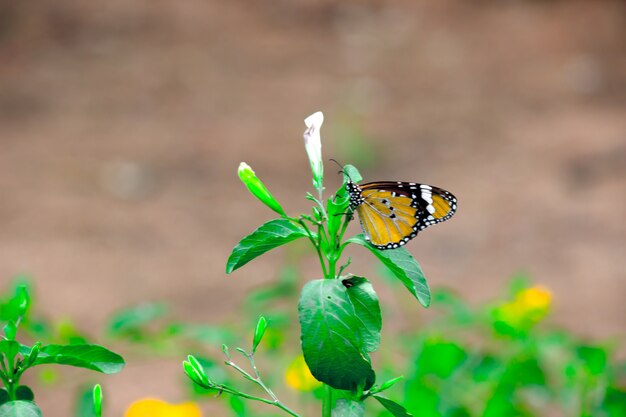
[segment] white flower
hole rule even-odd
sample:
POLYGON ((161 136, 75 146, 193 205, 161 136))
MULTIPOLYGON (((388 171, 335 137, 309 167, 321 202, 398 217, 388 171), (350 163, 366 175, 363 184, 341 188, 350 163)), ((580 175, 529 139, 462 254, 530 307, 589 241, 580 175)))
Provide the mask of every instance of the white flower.
POLYGON ((304 121, 307 128, 304 133, 305 148, 309 158, 313 175, 313 184, 315 188, 321 191, 323 187, 323 166, 321 148, 320 130, 323 123, 324 117, 322 112, 318 111, 305 119, 304 121))

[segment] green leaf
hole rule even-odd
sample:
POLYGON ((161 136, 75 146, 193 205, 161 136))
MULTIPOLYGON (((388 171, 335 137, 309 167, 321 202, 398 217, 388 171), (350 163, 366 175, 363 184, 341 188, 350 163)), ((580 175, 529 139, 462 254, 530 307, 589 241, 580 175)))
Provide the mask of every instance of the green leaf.
POLYGON ((160 303, 145 303, 124 309, 114 314, 110 320, 108 326, 108 333, 113 336, 118 336, 125 333, 139 330, 143 326, 147 325, 152 322, 164 316, 167 312, 167 306, 160 303))
POLYGON ((12 401, 4 404, 0 407, 0 416, 5 417, 41 417, 42 415, 41 411, 33 402, 29 401, 12 401))
POLYGON ((364 404, 361 402, 353 401, 345 399, 338 399, 335 406, 332 410, 332 417, 360 417, 364 416, 364 404))
POLYGON ((349 196, 346 189, 342 186, 336 193, 334 199, 328 199, 327 203, 328 227, 329 235, 334 238, 338 233, 345 216, 348 211, 349 200, 349 196))
POLYGON ((343 167, 344 178, 344 182, 351 181, 355 183, 362 181, 362 177, 360 173, 357 168, 352 165, 348 164, 343 167))
POLYGON ((605 349, 592 346, 579 346, 576 350, 577 357, 583 362, 584 366, 590 375, 600 375, 606 371, 608 360, 608 355, 605 349))
POLYGON ((347 240, 349 242, 358 244, 370 250, 405 286, 418 300, 425 308, 429 306, 431 297, 429 287, 423 272, 419 264, 411 254, 406 249, 402 247, 390 250, 380 250, 373 246, 364 238, 362 233, 347 240))
POLYGON ((608 417, 622 417, 626 415, 626 390, 613 387, 608 387, 606 393, 604 401, 604 408, 606 411, 608 417))
MULTIPOLYGON (((99 345, 94 345, 85 344, 81 345, 48 345, 42 347, 36 360, 34 361, 33 366, 45 364, 53 364, 66 365, 88 369, 108 374, 113 374, 121 371, 125 364, 123 358, 119 355, 99 345)), ((23 346, 19 348, 22 354, 30 352, 30 348, 23 346)))
POLYGON ((81 386, 79 394, 77 400, 75 404, 75 408, 74 417, 97 417, 94 411, 94 402, 93 387, 89 386, 81 386))
POLYGON ((233 395, 228 400, 230 408, 233 414, 238 417, 246 417, 250 415, 247 403, 240 397, 233 395))
POLYGON ((284 219, 275 219, 264 224, 249 235, 242 239, 233 250, 227 261, 226 272, 228 274, 241 267, 253 259, 272 249, 290 242, 299 238, 307 236, 306 231, 300 226, 295 224, 291 221, 284 219))
POLYGON ((419 375, 434 375, 443 378, 449 378, 467 359, 468 355, 461 345, 435 336, 425 339, 415 360, 416 373, 419 375))
POLYGON ((345 286, 339 280, 315 280, 307 283, 302 290, 298 308, 301 328, 301 339, 303 352, 305 360, 315 378, 337 389, 347 390, 368 389, 372 386, 375 380, 375 375, 364 349, 364 344, 361 339, 362 329, 362 323, 358 318, 345 286))
POLYGON ((366 278, 355 276, 341 281, 347 289, 347 293, 354 308, 357 318, 361 323, 360 327, 362 343, 366 352, 372 352, 378 349, 380 342, 380 334, 382 326, 382 319, 378 297, 371 284, 366 278))
POLYGON ((412 417, 413 415, 409 413, 403 406, 399 404, 394 401, 378 395, 372 396, 395 417, 412 417))
POLYGON ((9 401, 9 396, 8 391, 4 388, 0 388, 0 405, 1 405, 9 401))
POLYGON ((15 340, 16 335, 17 331, 17 326, 15 322, 11 321, 10 321, 3 327, 3 331, 5 336, 8 340, 15 340))
POLYGON ((25 385, 22 385, 18 386, 15 393, 18 400, 31 401, 35 400, 34 399, 34 395, 33 391, 27 386, 25 385))
MULTIPOLYGON (((20 344, 13 340, 0 340, 0 353, 3 353, 7 359, 7 361, 13 363, 18 353, 20 353, 20 344)), ((28 348, 28 352, 30 352, 30 348, 28 348)))

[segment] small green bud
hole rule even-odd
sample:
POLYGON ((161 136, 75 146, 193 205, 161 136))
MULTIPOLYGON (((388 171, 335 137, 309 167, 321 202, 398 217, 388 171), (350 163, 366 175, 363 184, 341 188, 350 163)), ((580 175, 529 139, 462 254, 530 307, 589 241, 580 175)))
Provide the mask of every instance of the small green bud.
POLYGON ((16 297, 18 301, 19 316, 25 316, 28 311, 30 304, 30 298, 27 286, 21 284, 16 291, 16 297))
POLYGON ((203 385, 208 385, 209 383, 209 379, 205 372, 204 368, 197 359, 193 355, 189 355, 188 358, 188 362, 193 369, 194 373, 203 385))
POLYGON ((241 162, 238 169, 238 174, 241 180, 251 193, 272 210, 286 218, 286 214, 284 210, 281 206, 268 190, 248 164, 241 162))
POLYGON ((199 385, 203 385, 202 380, 200 376, 195 369, 189 362, 185 361, 183 361, 183 368, 186 375, 195 383, 199 385))
POLYGON ((229 348, 226 344, 222 344, 222 350, 224 354, 230 362, 231 359, 231 357, 230 353, 229 348))
POLYGON ((100 385, 96 384, 93 389, 93 399, 94 413, 96 417, 101 417, 102 413, 102 404, 103 398, 102 389, 100 385))
POLYGON ((253 340, 252 353, 253 354, 255 353, 256 349, 261 341, 267 328, 267 321, 264 316, 260 316, 259 320, 258 320, 253 340))
POLYGON ((385 382, 381 385, 379 389, 375 390, 378 392, 381 392, 388 389, 404 378, 404 376, 400 376, 395 378, 394 378, 385 382))
POLYGON ((37 358, 40 351, 41 346, 41 342, 37 342, 31 349, 30 354, 29 352, 27 363, 27 367, 29 367, 33 366, 37 358))

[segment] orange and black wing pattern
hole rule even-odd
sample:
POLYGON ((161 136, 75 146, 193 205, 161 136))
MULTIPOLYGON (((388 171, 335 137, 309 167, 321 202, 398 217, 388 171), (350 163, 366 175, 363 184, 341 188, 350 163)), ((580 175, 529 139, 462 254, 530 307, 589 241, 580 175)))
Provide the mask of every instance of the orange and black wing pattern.
POLYGON ((350 208, 357 213, 366 239, 379 249, 394 249, 404 245, 422 230, 430 226, 447 220, 455 213, 457 206, 456 199, 453 194, 440 188, 424 184, 405 182, 373 182, 361 185, 349 182, 345 185, 350 194, 350 208))

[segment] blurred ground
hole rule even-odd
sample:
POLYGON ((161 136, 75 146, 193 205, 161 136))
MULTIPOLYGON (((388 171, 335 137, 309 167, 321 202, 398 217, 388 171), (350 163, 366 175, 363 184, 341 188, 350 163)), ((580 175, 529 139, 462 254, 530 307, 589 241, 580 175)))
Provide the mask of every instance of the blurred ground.
MULTIPOLYGON (((303 193, 310 188, 310 176, 301 138, 304 117, 321 108, 327 117, 322 133, 325 157, 359 165, 366 181, 397 179, 432 183, 452 190, 459 199, 459 212, 452 221, 427 231, 408 247, 423 265, 432 286, 449 286, 476 303, 501 292, 509 275, 522 269, 555 292, 555 321, 585 336, 608 337, 624 334, 626 281, 624 275, 626 190, 626 5, 620 1, 475 1, 386 2, 276 1, 112 1, 97 4, 67 0, 22 2, 0 1, 0 283, 21 272, 34 276, 42 313, 55 318, 70 317, 97 334, 113 310, 145 299, 172 301, 181 317, 196 321, 218 321, 234 317, 245 291, 271 281, 285 253, 279 251, 228 277, 224 273, 225 260, 237 240, 273 215, 246 194, 235 174, 239 161, 247 161, 292 214, 308 207, 303 193), (346 151, 347 137, 356 138, 360 151, 346 151)), ((156 367, 134 362, 120 375, 104 378, 109 400, 108 416, 120 415, 129 401, 150 394, 172 401, 180 399, 179 360, 156 367)), ((42 390, 38 399, 46 415, 69 415, 71 387, 42 390)), ((356 248, 354 272, 365 274, 374 263, 356 248)), ((334 166, 326 166, 330 191, 339 185, 334 166)), ((307 279, 319 274, 311 262, 307 279)))

